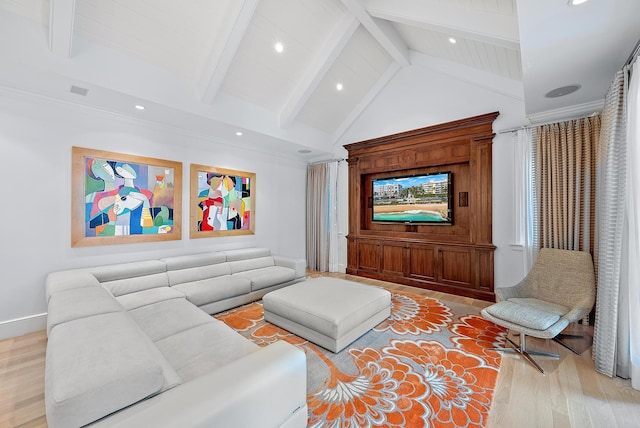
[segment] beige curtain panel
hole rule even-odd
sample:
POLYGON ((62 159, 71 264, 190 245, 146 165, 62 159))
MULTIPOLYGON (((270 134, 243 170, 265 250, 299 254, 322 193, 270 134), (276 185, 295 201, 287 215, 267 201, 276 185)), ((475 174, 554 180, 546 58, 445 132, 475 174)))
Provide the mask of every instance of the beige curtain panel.
POLYGON ((306 233, 306 244, 307 266, 308 269, 320 271, 329 271, 329 236, 328 232, 329 228, 328 214, 328 178, 329 168, 327 162, 315 165, 309 165, 307 169, 306 233))
POLYGON ((600 115, 563 122, 543 125, 536 127, 537 143, 537 191, 539 207, 539 240, 541 247, 593 252, 595 207, 595 177, 596 153, 600 132, 600 115))

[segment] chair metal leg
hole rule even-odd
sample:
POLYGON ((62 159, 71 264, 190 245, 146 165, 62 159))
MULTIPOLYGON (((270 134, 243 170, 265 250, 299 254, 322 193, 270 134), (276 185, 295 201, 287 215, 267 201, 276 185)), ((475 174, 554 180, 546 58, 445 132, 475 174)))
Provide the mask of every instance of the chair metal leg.
POLYGON ((581 355, 579 352, 569 345, 565 343, 562 339, 567 338, 578 339, 584 339, 584 335, 577 335, 561 333, 552 339, 556 342, 572 352, 577 355, 581 355))
POLYGON ((559 358, 558 354, 536 351, 528 351, 526 347, 526 335, 521 332, 520 335, 520 343, 519 345, 512 341, 510 338, 506 337, 506 339, 514 348, 490 348, 495 351, 512 352, 516 352, 522 355, 528 361, 534 366, 544 375, 546 375, 544 371, 538 363, 533 359, 531 355, 547 356, 553 358, 559 358))

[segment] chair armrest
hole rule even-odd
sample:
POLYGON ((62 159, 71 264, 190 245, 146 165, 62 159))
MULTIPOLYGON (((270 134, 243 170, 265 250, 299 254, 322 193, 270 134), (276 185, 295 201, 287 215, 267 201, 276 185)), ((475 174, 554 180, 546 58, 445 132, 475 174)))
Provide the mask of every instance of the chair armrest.
POLYGON ((568 320, 570 323, 578 321, 582 319, 591 312, 595 303, 595 296, 589 295, 590 296, 585 296, 580 299, 573 304, 571 310, 562 317, 568 320))
POLYGON ((289 257, 282 256, 276 255, 272 255, 275 265, 280 266, 291 268, 295 271, 295 278, 301 278, 305 277, 306 273, 306 259, 296 259, 289 257))
POLYGON ((95 423, 91 427, 129 428, 166 426, 177 427, 278 427, 283 425, 302 428, 306 426, 306 357, 303 351, 291 344, 279 341, 193 380, 138 403, 95 423), (291 420, 304 422, 290 425, 291 420), (298 412, 304 412, 303 418, 298 412))
POLYGON ((519 286, 513 286, 511 287, 503 287, 495 288, 494 292, 496 296, 496 302, 498 302, 509 299, 509 298, 520 297, 519 286))

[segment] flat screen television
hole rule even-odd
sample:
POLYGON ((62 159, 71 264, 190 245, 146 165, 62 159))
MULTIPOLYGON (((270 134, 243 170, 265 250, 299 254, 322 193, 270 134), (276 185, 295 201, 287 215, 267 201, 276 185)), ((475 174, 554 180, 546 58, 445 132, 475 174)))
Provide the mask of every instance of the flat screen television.
POLYGON ((373 221, 383 222, 445 224, 449 225, 453 224, 453 174, 449 171, 418 175, 404 176, 372 180, 372 205, 373 221))

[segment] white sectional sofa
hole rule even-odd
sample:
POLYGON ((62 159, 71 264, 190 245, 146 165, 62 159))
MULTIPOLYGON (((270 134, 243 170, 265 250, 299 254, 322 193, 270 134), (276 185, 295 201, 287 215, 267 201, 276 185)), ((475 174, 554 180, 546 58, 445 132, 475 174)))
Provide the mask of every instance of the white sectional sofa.
POLYGON ((279 341, 262 349, 210 315, 258 299, 268 292, 305 279, 305 261, 273 256, 268 249, 250 248, 56 272, 50 274, 46 282, 48 340, 45 375, 45 401, 48 425, 53 428, 89 425, 99 427, 214 427, 305 427, 307 422, 306 391, 306 360, 303 350, 279 341))

